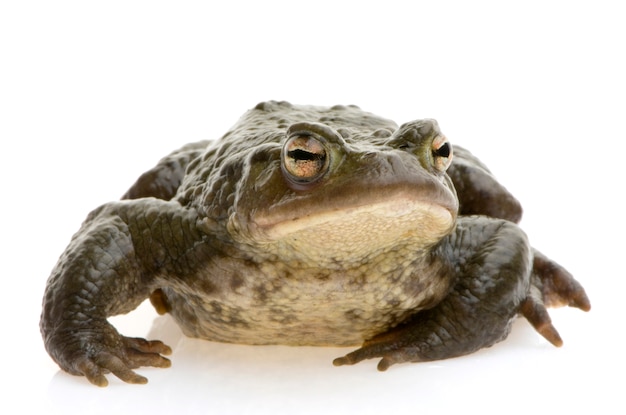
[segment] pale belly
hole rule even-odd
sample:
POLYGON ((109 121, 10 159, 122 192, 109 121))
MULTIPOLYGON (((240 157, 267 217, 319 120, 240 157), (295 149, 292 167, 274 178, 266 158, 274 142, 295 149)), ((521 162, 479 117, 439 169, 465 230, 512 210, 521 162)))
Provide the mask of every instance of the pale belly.
POLYGON ((295 275, 284 268, 262 269, 258 267, 244 278, 239 274, 226 273, 218 278, 213 275, 210 289, 200 282, 191 285, 163 288, 171 313, 186 335, 213 341, 246 344, 268 344, 330 346, 359 345, 365 340, 385 331, 403 321, 409 316, 440 301, 448 290, 451 279, 442 267, 430 266, 429 271, 416 272, 406 267, 397 272, 374 272, 370 269, 323 273, 318 271, 306 273, 300 271, 295 275))

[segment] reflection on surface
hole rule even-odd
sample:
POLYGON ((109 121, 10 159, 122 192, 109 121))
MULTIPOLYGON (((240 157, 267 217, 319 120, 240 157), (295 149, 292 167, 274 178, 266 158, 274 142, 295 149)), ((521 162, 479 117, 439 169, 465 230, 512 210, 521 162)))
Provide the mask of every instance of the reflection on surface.
POLYGON ((173 347, 172 367, 167 369, 143 368, 137 371, 150 379, 148 385, 128 385, 110 377, 110 385, 103 389, 92 386, 85 379, 59 372, 50 380, 47 396, 54 412, 65 414, 84 411, 86 407, 95 413, 122 413, 155 411, 200 412, 209 408, 217 413, 273 413, 284 411, 294 413, 349 413, 357 408, 386 410, 441 411, 454 410, 457 406, 484 411, 499 410, 524 396, 533 400, 521 403, 533 408, 538 401, 557 410, 566 398, 568 407, 590 407, 588 396, 589 381, 598 370, 597 351, 582 341, 582 332, 592 333, 590 313, 571 316, 573 310, 554 310, 553 316, 565 340, 565 346, 560 349, 551 346, 522 319, 515 323, 510 337, 504 342, 469 356, 436 362, 398 365, 383 373, 376 372, 376 361, 364 362, 356 366, 339 368, 332 366, 332 359, 346 353, 346 348, 330 348, 240 345, 215 343, 186 337, 169 316, 154 317, 154 312, 142 305, 138 311, 122 318, 116 318, 114 324, 127 335, 139 335, 138 330, 144 330, 148 338, 161 340, 173 347))

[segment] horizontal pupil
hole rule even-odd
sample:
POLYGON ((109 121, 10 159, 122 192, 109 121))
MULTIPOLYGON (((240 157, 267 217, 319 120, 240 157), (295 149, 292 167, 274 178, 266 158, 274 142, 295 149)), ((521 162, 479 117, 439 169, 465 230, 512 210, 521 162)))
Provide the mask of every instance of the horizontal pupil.
POLYGON ((324 154, 320 154, 309 152, 301 149, 297 149, 288 152, 288 156, 294 160, 311 161, 324 160, 324 154))

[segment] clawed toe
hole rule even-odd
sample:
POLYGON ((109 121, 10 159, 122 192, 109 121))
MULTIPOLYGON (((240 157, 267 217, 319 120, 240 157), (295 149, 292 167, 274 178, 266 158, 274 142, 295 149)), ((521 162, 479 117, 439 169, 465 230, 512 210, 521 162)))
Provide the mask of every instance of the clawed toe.
POLYGON ((71 371, 71 373, 79 375, 84 375, 90 383, 100 387, 105 387, 108 385, 108 381, 104 375, 103 369, 88 358, 84 357, 85 358, 79 358, 76 362, 76 371, 71 371))
POLYGON ((520 309, 521 314, 526 318, 539 334, 540 334, 556 347, 562 346, 563 342, 557 330, 552 324, 551 319, 545 306, 538 300, 535 297, 529 296, 522 303, 520 309))
POLYGON ((363 349, 359 349, 346 355, 342 357, 337 358, 333 360, 333 365, 338 366, 353 365, 369 358, 363 353, 363 349))

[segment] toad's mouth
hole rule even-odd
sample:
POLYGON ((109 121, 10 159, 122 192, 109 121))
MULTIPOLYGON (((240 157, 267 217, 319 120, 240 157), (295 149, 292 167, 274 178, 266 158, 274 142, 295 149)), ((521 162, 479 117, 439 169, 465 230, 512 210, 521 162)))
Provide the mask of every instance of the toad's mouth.
POLYGON ((342 209, 324 210, 309 213, 303 216, 287 218, 277 218, 269 216, 259 217, 256 222, 258 229, 270 239, 280 239, 295 234, 312 231, 317 232, 326 227, 331 227, 332 232, 345 236, 349 234, 353 235, 360 229, 365 229, 378 235, 386 233, 406 232, 411 230, 419 229, 424 236, 436 235, 449 230, 455 218, 449 210, 439 205, 407 199, 395 199, 362 206, 347 207, 342 209))
POLYGON ((312 258, 326 258, 332 260, 359 259, 377 252, 391 250, 400 245, 410 244, 414 249, 420 249, 437 243, 453 229, 456 218, 457 205, 456 198, 446 189, 442 194, 428 197, 426 201, 424 195, 414 191, 382 191, 378 193, 372 192, 372 197, 360 197, 357 202, 347 194, 320 206, 303 203, 291 203, 263 211, 257 211, 248 227, 250 234, 256 241, 279 244, 294 252, 303 252, 312 258))

